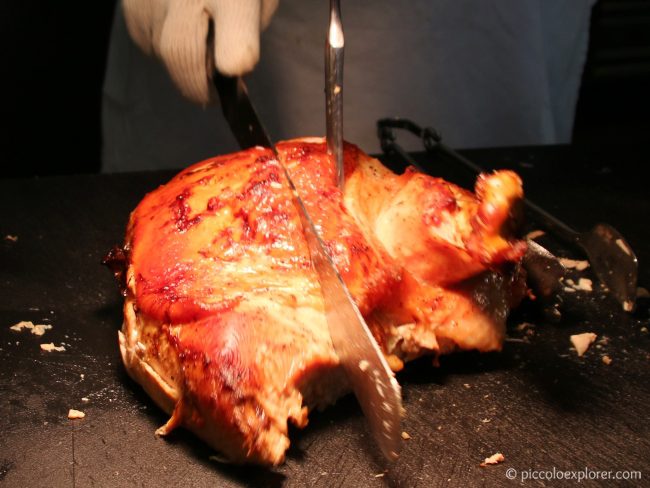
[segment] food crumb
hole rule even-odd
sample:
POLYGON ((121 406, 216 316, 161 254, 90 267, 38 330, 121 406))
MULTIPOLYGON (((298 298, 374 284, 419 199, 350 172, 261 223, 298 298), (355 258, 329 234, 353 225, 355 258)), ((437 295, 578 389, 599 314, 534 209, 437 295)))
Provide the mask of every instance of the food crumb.
POLYGON ((15 242, 13 243, 17 242, 18 238, 18 236, 14 235, 7 234, 4 238, 6 241, 15 242))
POLYGON ((576 289, 584 291, 589 291, 589 292, 593 291, 593 281, 587 278, 580 278, 578 282, 575 286, 576 289))
POLYGON ((467 383, 464 383, 463 385, 466 389, 470 389, 471 387, 471 385, 467 383))
POLYGON ((576 260, 565 258, 559 258, 560 263, 566 268, 571 269, 575 269, 578 271, 582 271, 590 266, 589 262, 585 260, 576 260))
POLYGON ((411 439, 411 436, 405 431, 404 430, 401 434, 402 439, 407 440, 411 439))
POLYGON ((483 423, 487 423, 491 422, 491 419, 485 418, 480 421, 483 423))
POLYGON ((485 466, 498 464, 505 461, 505 456, 501 453, 496 453, 491 456, 485 459, 480 465, 481 467, 485 467, 485 466))
POLYGON ((45 344, 40 344, 41 351, 42 350, 48 352, 56 351, 58 352, 62 352, 66 350, 64 346, 63 345, 59 346, 55 346, 54 343, 49 343, 45 344))
POLYGON ((87 397, 83 397, 82 396, 81 401, 85 403, 89 402, 89 398, 87 397))
POLYGON ((83 380, 84 380, 85 376, 83 373, 81 374, 80 375, 80 379, 83 380))
POLYGON ((579 357, 583 356, 583 355, 588 349, 591 344, 596 340, 597 336, 595 333, 589 332, 578 334, 570 335, 570 340, 576 350, 579 357))
POLYGON ((609 365, 612 363, 612 359, 608 355, 604 355, 603 357, 602 355, 602 361, 605 365, 609 365))
POLYGON ((52 325, 46 324, 35 324, 31 330, 31 333, 38 336, 42 336, 45 332, 47 330, 48 330, 52 329, 52 325))
POLYGON ((70 409, 68 413, 68 419, 81 419, 85 417, 85 413, 81 411, 73 409, 70 409))
POLYGON ((632 312, 634 308, 634 302, 628 300, 623 303, 622 307, 625 312, 632 312))
POLYGON ((644 326, 640 328, 640 331, 643 333, 648 333, 648 328, 644 326))
POLYGON ((381 478, 385 476, 385 473, 379 473, 373 476, 376 478, 381 478))
POLYGON ((17 332, 21 332, 23 329, 27 329, 31 331, 31 333, 38 336, 42 336, 46 330, 52 329, 52 325, 46 324, 35 324, 30 321, 22 321, 10 327, 10 329, 17 332))
POLYGON ((565 285, 563 290, 569 293, 573 293, 577 291, 585 291, 589 292, 593 291, 593 283, 591 279, 585 278, 579 278, 577 284, 573 279, 568 279, 564 280, 565 285))
POLYGON ((11 330, 18 332, 22 331, 23 328, 27 328, 29 329, 33 328, 33 323, 30 321, 22 321, 10 327, 11 330))

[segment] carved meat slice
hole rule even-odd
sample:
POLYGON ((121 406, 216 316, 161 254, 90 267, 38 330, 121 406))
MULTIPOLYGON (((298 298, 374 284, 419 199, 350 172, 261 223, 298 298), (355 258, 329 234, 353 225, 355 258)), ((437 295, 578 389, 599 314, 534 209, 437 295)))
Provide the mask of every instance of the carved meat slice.
MULTIPOLYGON (((330 403, 349 390, 329 338, 320 287, 282 169, 269 149, 256 148, 214 158, 189 167, 163 186, 147 195, 131 215, 124 247, 126 295, 123 328, 118 337, 126 370, 172 418, 158 432, 164 435, 179 425, 187 428, 235 462, 280 464, 288 447, 287 422, 305 427, 309 409, 330 403)), ((510 236, 513 210, 522 197, 521 180, 508 170, 480 176, 475 195, 444 181, 409 170, 397 176, 350 144, 345 147, 346 184, 343 192, 336 187, 335 173, 322 139, 311 138, 281 142, 277 147, 336 265, 394 370, 402 368, 402 362, 426 354, 437 355, 459 349, 500 350, 507 313, 521 298, 524 286, 518 265, 526 245, 510 236)))

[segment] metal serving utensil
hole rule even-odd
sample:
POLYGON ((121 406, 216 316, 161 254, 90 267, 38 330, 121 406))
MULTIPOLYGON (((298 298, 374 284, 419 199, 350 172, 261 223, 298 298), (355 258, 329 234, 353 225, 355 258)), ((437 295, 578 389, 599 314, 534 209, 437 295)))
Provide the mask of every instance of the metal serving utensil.
MULTIPOLYGON (((389 461, 397 458, 400 445, 402 405, 400 389, 379 347, 355 305, 355 317, 343 316, 338 320, 330 321, 330 333, 334 347, 352 384, 356 396, 370 426, 371 431, 383 454, 389 461)), ((342 190, 344 186, 343 91, 344 39, 339 0, 330 0, 330 15, 325 47, 326 134, 327 151, 336 163, 337 186, 342 190)), ((336 303, 329 308, 337 311, 336 303)), ((349 303, 353 303, 346 288, 349 303)), ((339 309, 338 314, 346 311, 339 309)), ((328 268, 335 271, 334 266, 328 268)))
MULTIPOLYGON (((635 306, 638 269, 638 259, 623 236, 609 224, 601 223, 597 224, 587 232, 578 232, 528 199, 523 202, 542 226, 568 244, 581 248, 586 254, 599 280, 606 285, 610 294, 620 303, 625 311, 632 312, 635 306)), ((431 127, 422 128, 408 119, 389 118, 378 120, 377 125, 382 147, 385 151, 404 151, 394 147, 395 137, 391 130, 395 128, 404 129, 421 138, 427 151, 432 152, 439 150, 474 173, 478 174, 484 172, 483 168, 464 157, 443 143, 441 134, 431 127)))
POLYGON ((326 103, 326 136, 328 153, 335 159, 337 171, 337 180, 339 188, 343 189, 344 181, 343 132, 343 77, 344 55, 344 37, 342 25, 339 0, 330 0, 330 19, 325 48, 325 81, 326 103))

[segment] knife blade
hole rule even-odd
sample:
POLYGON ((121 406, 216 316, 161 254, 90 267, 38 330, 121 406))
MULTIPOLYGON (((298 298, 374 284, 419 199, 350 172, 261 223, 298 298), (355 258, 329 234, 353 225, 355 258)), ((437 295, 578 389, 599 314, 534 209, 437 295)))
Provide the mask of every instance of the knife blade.
POLYGON ((246 148, 259 145, 273 150, 282 168, 300 218, 314 268, 317 273, 323 296, 328 326, 333 346, 370 427, 371 432, 384 456, 390 460, 397 459, 400 445, 402 406, 400 388, 376 342, 329 255, 325 250, 324 245, 289 174, 259 118, 249 97, 245 83, 240 77, 232 78, 216 73, 212 80, 219 96, 223 113, 235 137, 242 148, 246 148))

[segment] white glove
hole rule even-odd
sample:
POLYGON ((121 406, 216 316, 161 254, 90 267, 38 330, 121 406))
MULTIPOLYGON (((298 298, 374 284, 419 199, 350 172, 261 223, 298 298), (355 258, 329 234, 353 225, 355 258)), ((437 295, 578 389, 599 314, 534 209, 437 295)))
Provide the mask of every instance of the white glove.
POLYGON ((146 54, 156 54, 165 64, 173 80, 185 96, 198 103, 207 104, 211 97, 211 78, 215 67, 223 74, 232 76, 241 75, 252 70, 259 58, 259 43, 260 33, 268 24, 278 5, 278 0, 123 0, 124 15, 130 35, 146 54), (214 50, 213 55, 206 52, 209 45, 214 50))

